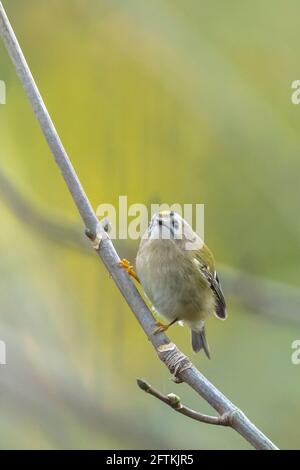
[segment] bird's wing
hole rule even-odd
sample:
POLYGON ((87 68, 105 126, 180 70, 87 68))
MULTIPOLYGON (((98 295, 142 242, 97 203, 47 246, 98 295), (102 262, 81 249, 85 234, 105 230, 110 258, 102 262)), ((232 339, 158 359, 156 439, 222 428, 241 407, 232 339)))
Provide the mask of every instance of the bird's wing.
POLYGON ((208 282, 212 291, 213 291, 216 302, 216 314, 219 318, 224 319, 226 318, 226 304, 224 296, 217 273, 214 267, 214 260, 213 256, 211 252, 205 244, 203 248, 196 253, 196 259, 199 264, 199 268, 204 276, 208 282))
POLYGON ((213 292, 215 296, 216 302, 216 314, 219 318, 224 319, 226 318, 226 304, 223 292, 220 283, 217 272, 216 271, 212 272, 206 267, 205 266, 201 269, 210 285, 210 287, 213 292))

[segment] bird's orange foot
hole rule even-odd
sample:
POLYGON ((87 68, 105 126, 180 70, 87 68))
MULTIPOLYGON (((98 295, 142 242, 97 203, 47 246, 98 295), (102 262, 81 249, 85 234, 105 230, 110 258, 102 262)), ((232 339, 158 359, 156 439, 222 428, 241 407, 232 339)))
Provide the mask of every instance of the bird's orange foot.
POLYGON ((133 267, 127 259, 122 259, 119 263, 119 267, 125 269, 126 269, 127 273, 132 277, 138 282, 140 282, 138 277, 133 267))
POLYGON ((155 322, 156 327, 154 331, 154 334, 158 334, 159 333, 164 332, 172 325, 176 322, 177 322, 177 318, 170 323, 168 324, 164 324, 158 321, 155 322))
POLYGON ((167 325, 162 323, 158 321, 155 322, 156 327, 153 334, 156 334, 166 331, 169 327, 168 323, 167 325))

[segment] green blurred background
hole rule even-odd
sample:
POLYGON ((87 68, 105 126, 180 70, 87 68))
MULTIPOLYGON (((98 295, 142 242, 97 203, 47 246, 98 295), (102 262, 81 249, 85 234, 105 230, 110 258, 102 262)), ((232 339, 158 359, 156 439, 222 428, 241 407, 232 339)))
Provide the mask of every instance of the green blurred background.
MULTIPOLYGON (((205 203, 205 240, 214 252, 223 277, 230 318, 224 323, 211 318, 207 329, 213 360, 191 353, 189 331, 175 325, 169 335, 211 381, 235 403, 281 448, 300 448, 299 421, 300 366, 291 364, 291 342, 300 338, 299 291, 300 108, 291 103, 291 82, 300 78, 300 63, 298 49, 300 4, 295 0, 214 1, 140 0, 13 0, 3 2, 53 120, 94 207, 103 202, 117 204, 119 195, 127 195, 129 202, 205 203)), ((136 388, 136 377, 142 376, 162 391, 179 393, 184 403, 202 412, 213 413, 209 406, 185 385, 174 385, 103 266, 85 244, 79 218, 4 48, 0 43, 0 79, 7 83, 7 104, 0 107, 1 200, 0 261, 0 338, 7 344, 7 365, 0 367, 0 448, 51 448, 245 449, 250 447, 235 431, 192 422, 136 388), (68 229, 75 235, 75 243, 68 243, 68 229), (64 239, 56 225, 67 231, 64 239), (11 185, 18 191, 12 196, 11 185)), ((120 257, 134 258, 138 242, 117 242, 120 257)))

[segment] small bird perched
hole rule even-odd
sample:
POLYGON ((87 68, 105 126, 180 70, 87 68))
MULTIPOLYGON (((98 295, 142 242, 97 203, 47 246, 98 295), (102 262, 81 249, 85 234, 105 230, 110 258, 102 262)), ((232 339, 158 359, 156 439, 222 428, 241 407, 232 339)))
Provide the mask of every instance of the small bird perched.
POLYGON ((127 260, 121 261, 120 266, 125 267, 132 276, 139 280, 147 296, 158 313, 165 317, 170 322, 167 326, 157 322, 158 327, 155 332, 163 331, 179 320, 191 328, 192 342, 192 348, 196 353, 203 348, 208 358, 211 358, 205 332, 205 319, 214 314, 221 319, 226 319, 226 304, 217 273, 215 269, 213 256, 211 252, 198 235, 194 232, 189 224, 177 213, 170 211, 165 211, 154 215, 148 228, 141 240, 136 260, 136 266, 137 276, 127 260))

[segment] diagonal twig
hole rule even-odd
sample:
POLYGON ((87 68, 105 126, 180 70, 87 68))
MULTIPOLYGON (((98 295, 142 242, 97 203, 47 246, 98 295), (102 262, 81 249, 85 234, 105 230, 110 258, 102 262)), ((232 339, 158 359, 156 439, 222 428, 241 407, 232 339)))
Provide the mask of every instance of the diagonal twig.
POLYGON ((78 210, 88 232, 94 235, 97 241, 94 245, 99 256, 105 265, 145 333, 154 347, 159 357, 178 380, 186 383, 191 387, 213 407, 219 414, 232 413, 232 420, 231 427, 239 433, 257 449, 278 449, 275 445, 224 395, 210 382, 203 376, 182 352, 169 339, 164 333, 153 335, 155 327, 155 320, 149 309, 124 270, 120 270, 119 263, 120 259, 108 235, 99 223, 85 192, 72 165, 46 108, 18 42, 1 2, 0 3, 0 34, 33 109, 50 148, 78 210))
POLYGON ((169 406, 176 411, 190 418, 203 423, 217 425, 230 426, 234 412, 228 413, 218 416, 212 416, 201 413, 194 410, 185 406, 181 402, 180 397, 172 393, 165 395, 153 387, 147 382, 140 378, 136 380, 140 389, 153 396, 169 406))

